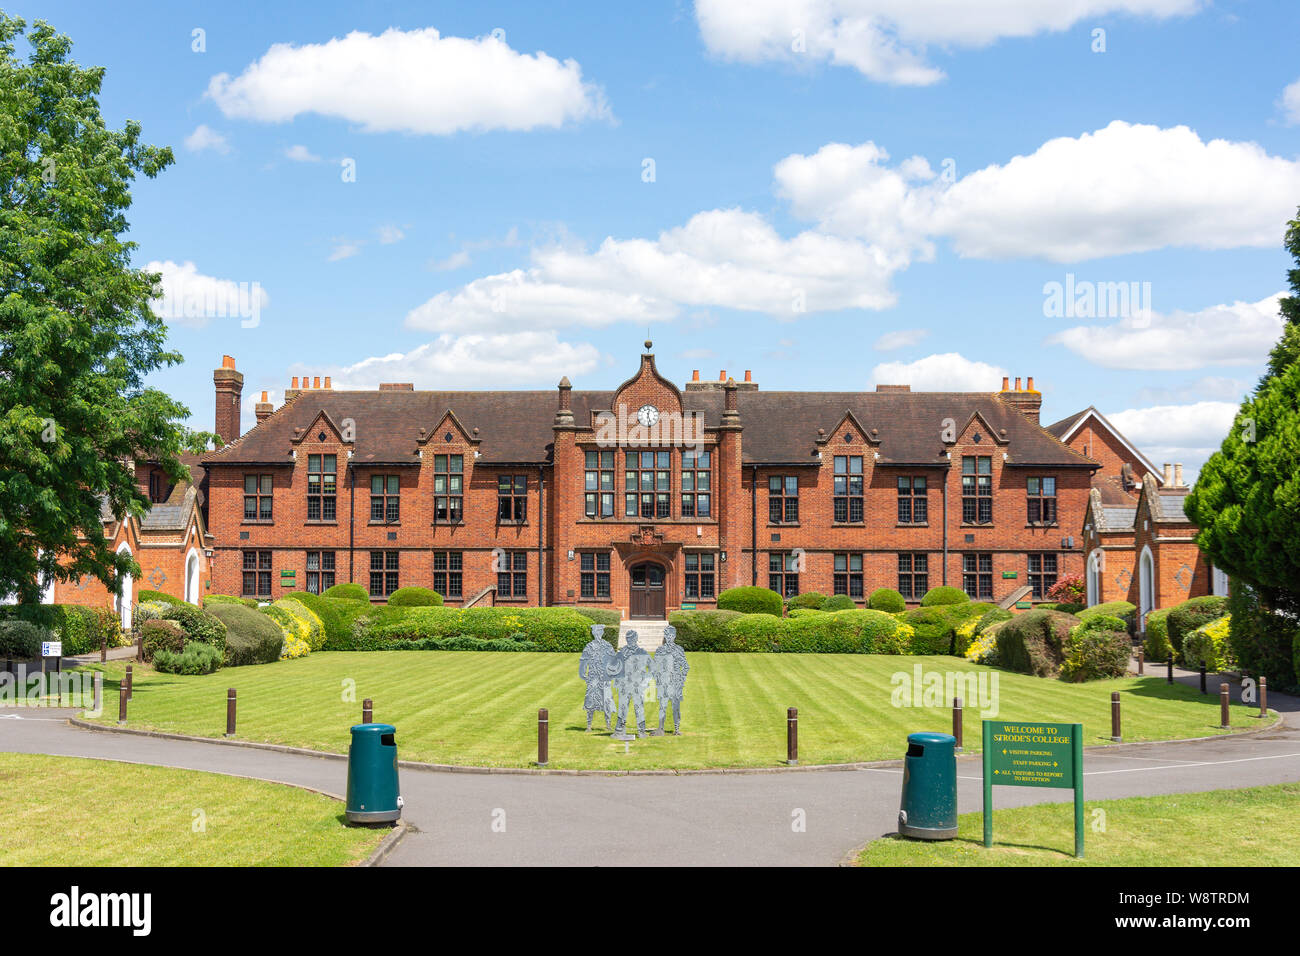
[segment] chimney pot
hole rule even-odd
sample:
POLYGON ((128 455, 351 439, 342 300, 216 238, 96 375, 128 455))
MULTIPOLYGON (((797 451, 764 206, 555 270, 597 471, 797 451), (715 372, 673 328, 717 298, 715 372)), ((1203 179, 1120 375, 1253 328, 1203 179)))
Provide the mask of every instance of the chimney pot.
POLYGON ((261 393, 261 402, 264 403, 268 402, 268 392, 264 389, 261 393))
POLYGON ((324 388, 331 389, 331 377, 326 376, 324 380, 324 388))
POLYGON ((316 375, 313 379, 313 388, 320 388, 320 377, 316 375))
POLYGON ((698 369, 694 369, 692 375, 692 381, 699 381, 700 377, 700 372, 698 369))
POLYGON ((1163 484, 1168 485, 1172 485, 1173 481, 1172 474, 1172 463, 1163 463, 1163 484))
POLYGON ((1027 390, 1032 391, 1034 390, 1034 380, 1032 376, 1027 378, 1027 390))
POLYGON ((1021 377, 1017 376, 1015 379, 1015 385, 1014 390, 1018 392, 1022 390, 1021 385, 1021 377))
POLYGON ((752 370, 745 370, 744 375, 744 381, 748 382, 752 382, 752 370))
POLYGON ((292 382, 291 387, 295 389, 299 388, 299 378, 296 376, 292 376, 292 382))
POLYGON ((719 377, 719 381, 725 382, 727 378, 725 369, 720 371, 719 377))
POLYGON ((1176 487, 1181 487, 1184 485, 1183 476, 1183 463, 1175 463, 1174 467, 1175 483, 1176 487))
POLYGON ((235 370, 236 364, 234 357, 227 355, 223 355, 222 362, 222 368, 235 370))
POLYGON ((1002 381, 1002 386, 1001 391, 1005 392, 1009 390, 1009 376, 1003 376, 1002 381))

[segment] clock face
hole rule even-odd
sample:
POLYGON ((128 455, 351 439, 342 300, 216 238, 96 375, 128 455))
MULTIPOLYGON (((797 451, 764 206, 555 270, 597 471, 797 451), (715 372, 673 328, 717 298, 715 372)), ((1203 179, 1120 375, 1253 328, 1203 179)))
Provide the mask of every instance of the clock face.
POLYGON ((660 417, 660 412, 654 405, 647 404, 642 406, 637 413, 638 422, 643 426, 649 428, 658 422, 660 417))

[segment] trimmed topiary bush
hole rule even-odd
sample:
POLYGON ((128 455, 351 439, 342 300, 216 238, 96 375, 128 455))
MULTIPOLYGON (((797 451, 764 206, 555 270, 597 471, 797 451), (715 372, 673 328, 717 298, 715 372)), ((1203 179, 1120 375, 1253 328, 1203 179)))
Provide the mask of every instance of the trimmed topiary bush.
MULTIPOLYGON (((393 608, 376 608, 356 620, 349 650, 382 650, 392 641, 447 637, 459 635, 486 640, 505 638, 517 633, 523 633, 528 641, 538 644, 541 650, 559 652, 579 652, 591 640, 590 619, 566 607, 520 608, 505 607, 463 608, 437 607, 393 608)), ((607 632, 606 636, 616 639, 617 635, 607 632)))
POLYGON ((1114 601, 1087 607, 1075 613, 1080 620, 1086 620, 1090 617, 1099 614, 1119 618, 1124 621, 1130 634, 1135 632, 1137 611, 1136 606, 1126 601, 1114 601))
POLYGON ((369 603, 369 592, 363 585, 355 583, 340 583, 327 588, 321 595, 331 598, 344 598, 354 600, 360 600, 369 603))
POLYGON ((203 597, 202 602, 203 609, 206 609, 215 604, 239 604, 248 607, 257 607, 259 602, 254 598, 247 598, 229 595, 211 594, 203 597))
POLYGON ((718 597, 717 605, 719 610, 731 610, 746 614, 767 614, 779 617, 783 610, 783 601, 778 593, 769 589, 753 586, 743 586, 724 590, 718 597))
POLYGON ((831 653, 898 654, 905 652, 911 637, 905 624, 892 615, 882 612, 863 609, 855 609, 787 619, 777 633, 771 647, 771 651, 783 653, 831 653))
POLYGON ((184 633, 186 642, 195 641, 213 646, 220 652, 224 653, 226 634, 227 629, 223 621, 211 613, 186 603, 182 603, 175 605, 169 605, 162 615, 162 619, 177 622, 184 633))
POLYGON ((1199 667, 1200 662, 1204 661, 1209 672, 1214 673, 1237 668, 1237 663, 1230 643, 1231 615, 1223 615, 1201 626, 1185 638, 1183 646, 1183 656, 1188 666, 1199 667))
POLYGON ((913 629, 910 651, 912 655, 944 655, 964 652, 964 648, 959 648, 958 628, 972 620, 977 620, 996 607, 994 605, 966 601, 961 603, 943 604, 914 608, 904 613, 901 618, 913 629))
POLYGON ((1030 610, 1002 624, 997 629, 997 655, 1000 665, 1014 671, 1044 677, 1056 677, 1065 659, 1065 646, 1073 629, 1080 624, 1078 617, 1051 610, 1030 610))
POLYGON ((594 623, 603 625, 607 627, 617 629, 620 625, 622 620, 620 611, 607 608, 577 606, 573 609, 578 613, 588 618, 594 623))
POLYGON ((733 649, 727 626, 730 622, 741 616, 739 612, 723 610, 673 611, 669 616, 669 623, 677 629, 676 641, 685 651, 727 652, 733 649))
POLYGON ((226 643, 224 661, 227 666, 240 666, 263 663, 269 663, 279 660, 284 640, 280 625, 269 616, 259 610, 236 604, 217 604, 207 612, 221 621, 226 628, 226 643))
POLYGON ((786 608, 790 610, 802 608, 821 609, 823 603, 827 600, 828 596, 816 591, 811 591, 802 593, 790 599, 786 604, 786 608))
POLYGON ((1145 623, 1145 633, 1143 646, 1145 659, 1152 662, 1167 662, 1173 649, 1168 637, 1167 617, 1171 609, 1166 608, 1154 610, 1148 613, 1145 623))
POLYGON ((990 626, 998 622, 1008 621, 1012 619, 1016 616, 1009 610, 994 606, 983 614, 976 623, 975 634, 980 635, 986 632, 990 626))
POLYGON ((321 624, 321 633, 317 643, 312 643, 310 648, 314 651, 328 648, 334 642, 346 642, 351 634, 351 620, 345 616, 340 600, 325 598, 320 595, 307 592, 292 592, 281 600, 295 602, 310 612, 321 624))
POLYGON ((841 594, 827 597, 820 606, 820 610, 825 611, 832 612, 844 610, 853 610, 857 609, 857 604, 851 596, 841 594))
POLYGON ((1127 673, 1131 650, 1131 641, 1125 625, 1120 619, 1100 615, 1076 627, 1068 639, 1064 648, 1065 658, 1061 666, 1061 679, 1076 682, 1122 677, 1127 673), (1119 627, 1106 626, 1117 622, 1119 627))
POLYGON ((888 588, 879 588, 871 593, 868 600, 868 605, 870 609, 891 613, 900 613, 906 610, 906 602, 898 591, 888 588))
POLYGON ((189 642, 180 653, 162 648, 158 649, 153 661, 154 667, 158 672, 186 675, 201 675, 213 673, 222 665, 222 653, 210 645, 198 642, 189 642))
POLYGON ((787 632, 787 621, 779 616, 763 613, 751 613, 738 616, 726 624, 731 646, 727 649, 734 652, 771 652, 774 646, 787 632))
MULTIPOLYGON (((1170 610, 1167 618, 1168 638, 1180 662, 1190 663, 1190 659, 1183 656, 1183 644, 1187 637, 1200 627, 1228 613, 1227 598, 1223 596, 1204 596, 1186 600, 1175 606, 1170 610)), ((1197 660, 1194 666, 1200 666, 1197 660)))
POLYGON ((972 599, 961 589, 949 586, 939 586, 929 590, 923 597, 920 603, 922 607, 928 607, 957 604, 968 602, 972 599))
POLYGON ((398 607, 411 607, 442 606, 444 602, 442 595, 431 589, 421 587, 411 586, 397 589, 390 594, 387 602, 389 606, 398 607))
POLYGON ((28 621, 18 620, 0 620, 0 657, 12 658, 18 660, 34 659, 39 656, 42 642, 54 640, 50 631, 28 621))
POLYGON ((145 621, 140 627, 143 657, 146 662, 152 662, 157 652, 166 651, 179 655, 183 651, 185 644, 184 633, 178 621, 156 619, 145 621))
POLYGON ((169 594, 155 590, 143 589, 138 592, 137 599, 138 602, 161 602, 169 604, 181 604, 188 603, 181 599, 169 594))
POLYGON ((260 609, 281 624, 285 642, 280 655, 282 659, 301 657, 310 652, 325 647, 326 635, 321 618, 302 602, 289 599, 282 599, 260 609))

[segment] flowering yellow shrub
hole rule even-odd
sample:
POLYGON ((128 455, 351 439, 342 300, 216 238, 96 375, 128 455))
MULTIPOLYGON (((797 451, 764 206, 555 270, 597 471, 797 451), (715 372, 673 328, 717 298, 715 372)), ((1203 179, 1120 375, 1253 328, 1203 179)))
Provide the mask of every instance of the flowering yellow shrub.
POLYGON ((997 625, 992 625, 981 634, 973 638, 965 653, 966 659, 981 664, 991 665, 996 664, 997 644, 997 625))

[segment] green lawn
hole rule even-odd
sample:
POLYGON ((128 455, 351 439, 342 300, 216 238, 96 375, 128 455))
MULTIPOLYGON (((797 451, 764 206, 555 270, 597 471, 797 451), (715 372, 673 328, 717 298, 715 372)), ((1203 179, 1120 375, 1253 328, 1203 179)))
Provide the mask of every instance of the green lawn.
POLYGON ((1085 802, 1085 858, 1073 858, 1073 804, 1068 802, 994 811, 994 847, 983 848, 982 814, 970 813, 959 816, 959 835, 955 840, 931 842, 889 837, 870 843, 857 858, 859 866, 1148 866, 1157 861, 1163 866, 1293 866, 1300 857, 1300 831, 1294 824, 1300 809, 1300 783, 1163 796, 1085 802), (1104 832, 1093 830, 1096 809, 1105 810, 1104 832))
MULTIPOLYGON (((623 743, 610 740, 599 713, 592 734, 585 733, 584 685, 577 675, 577 654, 412 651, 319 653, 273 664, 226 669, 206 677, 165 676, 137 666, 135 692, 129 708, 129 726, 208 736, 224 733, 226 688, 236 687, 239 701, 239 738, 346 753, 351 725, 359 722, 362 698, 374 698, 376 720, 396 724, 399 756, 424 762, 526 767, 535 760, 537 708, 550 709, 550 766, 557 768, 642 769, 780 765, 785 759, 786 707, 799 707, 801 764, 830 763, 901 758, 909 731, 951 729, 950 709, 891 706, 891 675, 922 665, 926 671, 997 674, 999 718, 1082 722, 1088 744, 1108 740, 1111 690, 1122 692, 1126 740, 1154 740, 1218 734, 1218 700, 1152 676, 1078 685, 981 668, 954 657, 904 657, 863 655, 691 654, 683 713, 685 734, 623 743)), ((120 664, 110 663, 105 679, 103 723, 116 723, 120 664)), ((980 715, 968 705, 963 734, 969 751, 980 746, 980 715)), ((1232 721, 1238 730, 1258 726, 1257 708, 1236 705, 1232 721)), ((657 724, 657 703, 647 720, 657 724)))
POLYGON ((344 826, 342 802, 294 787, 194 771, 70 757, 0 753, 0 866, 340 866, 356 864, 376 848, 387 829, 344 826))

